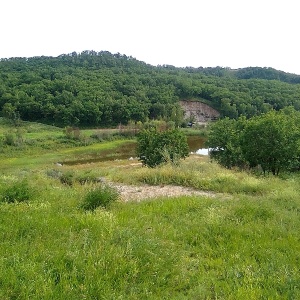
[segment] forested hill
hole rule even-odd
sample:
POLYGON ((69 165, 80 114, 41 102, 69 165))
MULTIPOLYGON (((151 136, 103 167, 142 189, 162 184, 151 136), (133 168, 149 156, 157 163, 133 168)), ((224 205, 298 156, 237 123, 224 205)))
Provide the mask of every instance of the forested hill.
POLYGON ((190 99, 203 101, 219 111, 222 116, 228 116, 234 118, 242 114, 248 117, 269 111, 273 108, 277 110, 287 106, 293 106, 300 111, 300 91, 299 76, 268 68, 250 68, 234 70, 226 68, 176 68, 172 66, 152 66, 128 56, 106 52, 85 51, 79 54, 75 52, 57 57, 42 57, 1 59, 0 64, 0 109, 3 115, 12 118, 20 117, 24 120, 38 121, 58 125, 109 126, 121 123, 125 124, 129 121, 143 121, 149 118, 161 118, 171 121, 180 122, 180 110, 179 100, 190 99))
POLYGON ((300 75, 288 73, 273 68, 261 67, 250 67, 237 69, 233 69, 220 67, 211 67, 205 68, 201 67, 197 68, 187 67, 186 70, 192 73, 201 73, 207 75, 222 77, 230 77, 238 79, 256 79, 277 80, 288 83, 299 84, 300 82, 300 75))

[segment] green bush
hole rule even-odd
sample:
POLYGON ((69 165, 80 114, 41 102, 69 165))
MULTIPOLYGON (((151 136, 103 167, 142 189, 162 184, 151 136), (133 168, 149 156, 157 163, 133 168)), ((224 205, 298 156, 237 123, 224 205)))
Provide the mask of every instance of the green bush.
POLYGON ((33 193, 33 192, 28 183, 25 179, 21 181, 15 182, 15 183, 5 189, 4 190, 1 196, 1 201, 4 202, 8 203, 21 202, 27 201, 32 197, 33 193))
POLYGON ((60 182, 65 185, 72 186, 74 182, 74 173, 70 171, 67 171, 69 172, 63 173, 60 177, 60 182))
POLYGON ((46 170, 46 175, 51 178, 58 179, 60 179, 62 175, 62 172, 56 169, 49 169, 51 170, 46 170))
POLYGON ((85 197, 81 205, 81 209, 88 210, 92 211, 99 207, 107 208, 112 203, 118 200, 119 198, 119 193, 116 188, 110 187, 112 186, 102 184, 102 185, 98 186, 95 188, 89 191, 85 197))
POLYGON ((151 128, 142 131, 138 136, 137 141, 138 142, 137 149, 137 155, 144 165, 151 167, 155 167, 163 163, 169 162, 173 163, 177 163, 180 158, 186 158, 189 154, 189 148, 186 137, 183 133, 178 130, 168 130, 160 132, 155 128, 151 128))
POLYGON ((81 133, 79 128, 78 127, 74 127, 68 126, 64 128, 63 132, 68 139, 72 139, 79 140, 81 137, 81 133))
POLYGON ((76 177, 76 181, 77 181, 82 185, 90 183, 94 183, 99 182, 99 177, 94 174, 90 173, 90 172, 82 174, 81 174, 76 177))
POLYGON ((10 146, 14 146, 16 142, 16 137, 14 133, 12 132, 5 132, 4 134, 4 138, 3 143, 6 145, 10 146))
POLYGON ((270 172, 274 175, 278 175, 280 170, 289 171, 297 171, 299 168, 300 147, 299 149, 300 139, 300 113, 292 108, 288 108, 278 111, 270 111, 267 113, 247 119, 244 117, 234 120, 227 118, 218 121, 211 125, 207 145, 211 149, 210 156, 222 165, 228 168, 237 167, 256 169, 261 169, 263 173, 270 172))

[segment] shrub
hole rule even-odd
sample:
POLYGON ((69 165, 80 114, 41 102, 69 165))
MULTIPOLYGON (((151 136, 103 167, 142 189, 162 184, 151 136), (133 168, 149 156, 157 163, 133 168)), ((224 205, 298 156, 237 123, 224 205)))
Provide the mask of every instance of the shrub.
POLYGON ((138 135, 137 155, 144 165, 151 167, 155 167, 163 163, 168 162, 176 163, 181 158, 187 157, 189 153, 189 149, 186 136, 178 130, 168 130, 161 132, 154 128, 150 128, 143 131, 138 135))
POLYGON ((98 141, 102 141, 107 140, 110 135, 104 132, 99 132, 92 134, 90 137, 97 140, 98 141))
POLYGON ((99 181, 99 177, 94 174, 88 173, 83 173, 85 174, 81 174, 76 177, 76 181, 77 181, 82 185, 90 183, 95 183, 99 181))
POLYGON ((299 167, 300 147, 299 149, 300 139, 300 113, 292 108, 288 108, 278 111, 269 111, 268 113, 255 116, 249 119, 242 117, 236 120, 226 118, 218 121, 211 126, 207 144, 210 149, 210 156, 222 165, 228 168, 237 167, 249 167, 253 169, 262 169, 263 173, 270 172, 274 175, 278 175, 279 171, 283 170, 296 171, 299 167))
POLYGON ((81 137, 81 133, 79 128, 78 127, 74 127, 68 126, 64 128, 63 132, 68 139, 72 139, 79 140, 81 137))
POLYGON ((62 172, 56 169, 49 169, 51 170, 46 170, 46 175, 51 178, 58 179, 60 179, 62 175, 62 172))
POLYGON ((4 202, 8 203, 21 202, 27 201, 32 197, 33 193, 33 192, 28 183, 26 180, 22 180, 15 183, 5 189, 1 197, 1 201, 4 202))
POLYGON ((72 186, 74 182, 74 173, 69 171, 70 172, 63 173, 60 177, 60 182, 65 185, 72 186))
POLYGON ((5 132, 4 135, 4 141, 3 141, 5 145, 12 146, 14 146, 16 142, 16 138, 14 133, 12 132, 5 132))
POLYGON ((107 208, 108 207, 114 202, 118 200, 119 198, 119 193, 116 188, 112 187, 111 186, 102 184, 96 188, 93 189, 88 192, 83 201, 81 205, 81 209, 88 210, 92 211, 99 207, 107 208))

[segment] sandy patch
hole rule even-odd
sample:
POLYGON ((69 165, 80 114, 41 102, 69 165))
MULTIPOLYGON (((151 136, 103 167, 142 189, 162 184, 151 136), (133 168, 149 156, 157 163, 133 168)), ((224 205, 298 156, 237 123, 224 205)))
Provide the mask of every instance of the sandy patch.
POLYGON ((180 186, 166 185, 155 186, 145 185, 138 186, 128 185, 117 183, 110 183, 110 185, 115 187, 119 192, 121 196, 121 200, 126 202, 129 201, 139 201, 147 199, 162 197, 192 196, 196 195, 210 197, 215 197, 216 195, 214 193, 210 192, 201 191, 190 188, 180 186))

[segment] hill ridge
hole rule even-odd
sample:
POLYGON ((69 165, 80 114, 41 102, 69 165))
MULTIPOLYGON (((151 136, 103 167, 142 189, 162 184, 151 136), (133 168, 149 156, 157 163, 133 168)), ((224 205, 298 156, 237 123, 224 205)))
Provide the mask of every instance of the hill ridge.
POLYGON ((136 122, 143 122, 150 119, 161 119, 174 122, 178 125, 184 124, 179 100, 194 99, 202 101, 214 109, 220 112, 221 117, 235 118, 241 115, 248 117, 267 112, 272 109, 278 110, 291 105, 296 109, 300 110, 300 85, 298 81, 300 76, 290 74, 270 68, 248 68, 235 70, 221 67, 211 68, 178 68, 169 65, 153 66, 129 56, 119 53, 113 54, 107 51, 86 51, 79 53, 74 52, 54 57, 11 58, 0 60, 0 108, 2 115, 12 119, 20 117, 24 120, 35 121, 62 126, 112 126, 120 123, 125 124, 131 121, 136 122))

